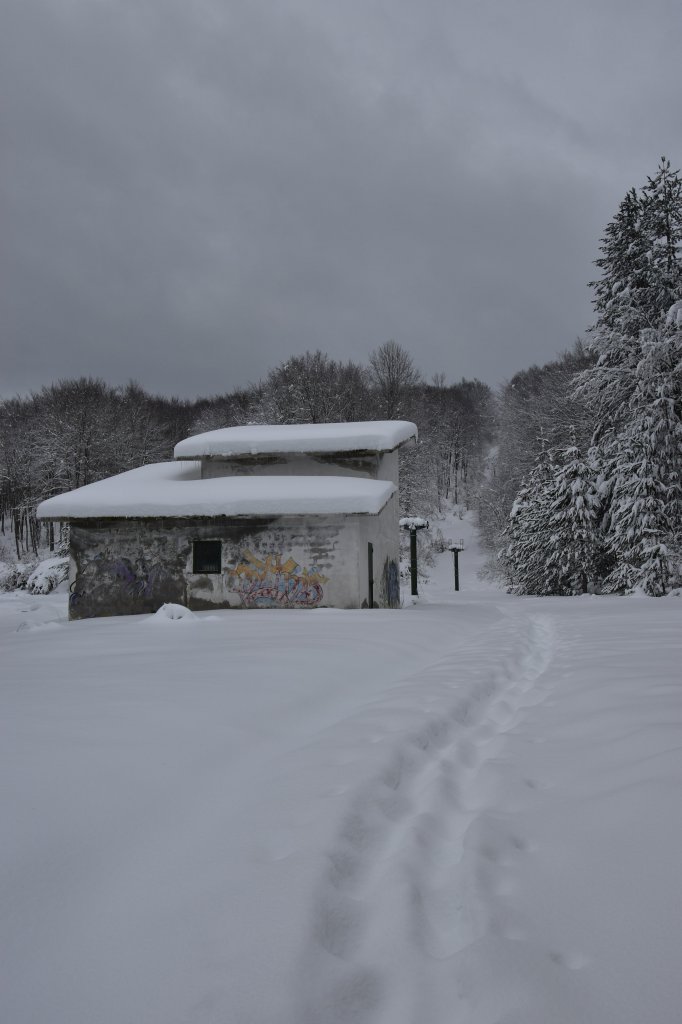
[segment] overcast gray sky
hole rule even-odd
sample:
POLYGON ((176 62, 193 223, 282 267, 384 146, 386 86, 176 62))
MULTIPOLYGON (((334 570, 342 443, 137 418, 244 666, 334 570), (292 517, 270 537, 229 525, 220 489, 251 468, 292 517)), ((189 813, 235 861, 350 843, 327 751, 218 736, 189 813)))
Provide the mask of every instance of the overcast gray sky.
POLYGON ((4 0, 0 41, 2 144, 0 175, 0 395, 23 393, 63 376, 96 375, 118 385, 133 377, 151 391, 191 396, 221 392, 258 379, 287 356, 319 348, 336 358, 365 361, 371 349, 392 338, 407 348, 426 377, 442 370, 449 380, 476 376, 493 384, 568 347, 591 321, 589 281, 601 231, 630 185, 642 186, 664 152, 677 168, 682 160, 682 91, 679 83, 682 3, 672 0, 372 0, 4 0))

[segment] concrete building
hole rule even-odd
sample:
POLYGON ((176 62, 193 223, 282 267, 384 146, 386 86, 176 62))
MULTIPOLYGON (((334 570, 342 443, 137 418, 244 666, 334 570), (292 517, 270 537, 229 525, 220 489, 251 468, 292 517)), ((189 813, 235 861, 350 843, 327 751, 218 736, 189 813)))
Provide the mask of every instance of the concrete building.
POLYGON ((168 601, 197 610, 228 608, 396 607, 399 603, 398 449, 416 438, 416 426, 403 420, 363 423, 225 428, 186 439, 175 447, 175 461, 145 466, 49 499, 39 506, 38 517, 70 522, 71 549, 69 617, 73 618, 152 612, 168 601))

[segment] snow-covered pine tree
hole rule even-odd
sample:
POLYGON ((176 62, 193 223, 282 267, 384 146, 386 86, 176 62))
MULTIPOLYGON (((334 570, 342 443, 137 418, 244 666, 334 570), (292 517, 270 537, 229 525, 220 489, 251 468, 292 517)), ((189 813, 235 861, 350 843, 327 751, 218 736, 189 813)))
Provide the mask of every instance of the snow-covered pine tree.
POLYGON ((596 415, 595 441, 612 431, 622 420, 634 386, 634 373, 640 358, 639 329, 649 322, 647 308, 649 247, 642 226, 642 202, 635 189, 631 189, 623 199, 613 220, 607 225, 600 247, 601 256, 594 262, 602 272, 601 278, 589 283, 594 290, 593 304, 598 318, 588 333, 588 345, 598 357, 596 365, 585 370, 577 378, 576 395, 587 402, 596 415))
POLYGON ((682 297, 682 265, 680 261, 680 246, 682 242, 682 179, 679 171, 672 171, 669 160, 662 156, 656 175, 650 179, 642 191, 642 230, 648 246, 648 260, 646 290, 646 306, 649 312, 649 322, 641 326, 655 328, 660 327, 670 307, 682 297))
POLYGON ((671 582, 677 584, 681 576, 682 521, 682 305, 681 301, 672 307, 664 329, 642 332, 642 358, 637 368, 637 384, 630 402, 630 421, 607 448, 611 480, 611 504, 609 516, 608 546, 616 561, 615 567, 606 579, 605 590, 626 591, 638 588, 653 596, 664 596, 671 582))
POLYGON ((582 454, 576 443, 575 431, 572 427, 570 445, 555 455, 555 469, 551 490, 552 497, 548 510, 549 547, 545 552, 544 574, 546 591, 555 594, 574 594, 587 592, 589 582, 594 579, 599 549, 598 527, 599 501, 596 484, 596 469, 582 454))
POLYGON ((606 446, 630 419, 630 402, 637 385, 637 367, 642 357, 640 331, 662 327, 670 305, 682 298, 682 264, 679 251, 682 240, 682 181, 679 171, 672 171, 668 160, 663 156, 655 178, 649 178, 640 195, 632 188, 623 199, 614 218, 607 227, 600 248, 601 255, 595 262, 602 272, 601 279, 592 282, 597 320, 588 333, 588 343, 598 357, 597 364, 578 375, 576 392, 596 413, 595 440, 606 446))
POLYGON ((510 591, 521 595, 553 593, 546 580, 545 565, 550 536, 548 524, 552 499, 553 467, 551 453, 544 447, 526 480, 522 482, 511 510, 505 536, 507 544, 499 556, 505 578, 510 591))
POLYGON ((598 319, 592 330, 592 343, 602 352, 608 348, 611 333, 628 336, 637 333, 642 326, 646 326, 646 313, 642 308, 646 303, 646 294, 649 247, 642 222, 643 204, 636 190, 632 187, 624 197, 613 220, 607 225, 600 247, 600 255, 594 262, 603 276, 589 284, 594 290, 593 304, 598 319))
POLYGON ((680 527, 680 389, 682 385, 682 364, 680 357, 682 282, 682 178, 663 157, 656 174, 638 194, 631 190, 620 205, 617 216, 606 230, 597 264, 602 271, 601 281, 593 282, 597 319, 588 340, 598 357, 596 366, 583 372, 578 378, 577 393, 597 413, 594 440, 602 470, 600 493, 605 511, 603 520, 606 548, 613 564, 607 574, 606 589, 623 592, 638 587, 651 594, 663 594, 679 572, 680 527), (672 305, 672 319, 665 314, 672 305))

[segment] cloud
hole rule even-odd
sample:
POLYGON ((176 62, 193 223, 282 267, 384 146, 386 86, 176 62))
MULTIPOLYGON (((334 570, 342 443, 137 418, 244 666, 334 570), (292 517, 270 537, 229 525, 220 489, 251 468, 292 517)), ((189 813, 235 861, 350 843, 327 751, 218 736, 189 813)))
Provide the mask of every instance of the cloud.
POLYGON ((614 0, 592 7, 582 0, 568 8, 522 0, 513 3, 351 0, 339 6, 292 0, 273 5, 253 0, 182 2, 178 0, 10 1, 0 48, 0 85, 4 97, 2 294, 3 394, 39 386, 55 378, 94 373, 114 383, 137 377, 148 389, 187 395, 220 391, 257 379, 288 355, 319 347, 336 357, 362 359, 390 337, 409 348, 426 376, 442 369, 449 378, 478 376, 493 383, 570 345, 590 321, 588 282, 600 234, 628 186, 641 184, 680 134, 673 3, 657 0, 645 9, 614 0))

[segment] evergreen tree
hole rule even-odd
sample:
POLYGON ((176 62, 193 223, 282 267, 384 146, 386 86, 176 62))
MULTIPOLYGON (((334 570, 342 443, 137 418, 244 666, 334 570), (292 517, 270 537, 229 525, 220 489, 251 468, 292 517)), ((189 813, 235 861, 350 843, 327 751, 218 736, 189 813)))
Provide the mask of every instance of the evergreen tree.
POLYGON ((608 449, 611 481, 611 508, 609 516, 608 544, 617 564, 606 580, 606 589, 613 591, 631 590, 638 586, 653 597, 665 594, 671 578, 676 582, 680 574, 680 544, 682 528, 682 333, 673 316, 664 330, 643 332, 643 355, 637 369, 637 385, 630 403, 630 419, 626 427, 614 440, 608 449))
MULTIPOLYGON (((482 539, 491 552, 498 552, 504 543, 511 508, 523 480, 527 483, 534 465, 543 449, 564 447, 571 425, 575 425, 577 442, 580 446, 588 446, 594 430, 592 413, 585 403, 573 395, 573 385, 577 373, 596 362, 580 341, 572 349, 543 367, 535 366, 516 374, 501 390, 496 407, 499 441, 486 460, 485 475, 478 494, 478 521, 482 539)), ((499 569, 501 564, 497 559, 490 570, 499 569)))
POLYGON ((589 283, 594 290, 593 304, 597 315, 597 321, 592 333, 592 342, 602 351, 608 348, 611 334, 629 336, 637 333, 642 326, 647 326, 646 314, 648 274, 647 276, 649 248, 642 220, 643 202, 633 187, 624 197, 613 220, 607 225, 600 247, 601 256, 594 263, 602 272, 602 277, 589 283))
POLYGON ((649 312, 649 322, 643 326, 658 328, 672 305, 682 297, 682 269, 680 247, 682 240, 682 181, 679 171, 672 171, 669 160, 662 156, 656 175, 649 179, 643 190, 642 211, 642 227, 648 246, 647 305, 649 312))
POLYGON ((575 431, 571 430, 571 444, 557 455, 548 510, 549 543, 544 572, 548 592, 559 594, 586 593, 590 579, 594 578, 599 546, 597 537, 599 504, 595 476, 595 467, 583 458, 575 442, 575 431))
POLYGON ((590 404, 596 414, 595 440, 608 445, 629 420, 631 400, 637 386, 637 368, 642 358, 641 331, 662 328, 669 307, 682 297, 682 266, 680 248, 682 237, 682 180, 678 171, 672 171, 668 160, 663 156, 655 178, 650 178, 639 196, 633 188, 624 198, 613 221, 607 227, 600 247, 601 255, 595 262, 602 272, 602 278, 590 283, 595 292, 594 303, 597 319, 589 334, 589 342, 598 357, 596 366, 583 372, 578 379, 577 394, 590 404))
POLYGON ((606 549, 612 562, 604 587, 614 592, 640 588, 650 595, 662 595, 679 575, 681 458, 682 320, 682 178, 663 157, 655 174, 638 194, 631 190, 621 204, 615 219, 606 229, 597 265, 602 271, 601 280, 593 282, 597 320, 590 333, 590 343, 598 357, 596 365, 580 374, 576 393, 592 406, 597 417, 594 439, 602 469, 600 492, 604 509, 603 527, 606 549))
POLYGON ((578 395, 588 402, 596 413, 595 440, 616 427, 622 419, 634 386, 634 373, 640 358, 639 330, 649 324, 648 295, 649 246, 642 224, 642 201, 634 188, 623 199, 613 220, 608 224, 600 247, 601 255, 595 262, 602 272, 601 279, 590 282, 595 294, 593 302, 598 318, 588 334, 589 345, 598 357, 596 366, 588 368, 579 378, 578 395))
POLYGON ((544 447, 530 474, 523 482, 512 507, 506 532, 507 544, 500 556, 508 586, 514 593, 541 595, 568 595, 586 592, 590 581, 598 577, 601 564, 601 544, 599 532, 600 503, 596 466, 592 460, 584 458, 576 442, 575 429, 571 428, 570 444, 562 449, 551 451, 544 447))
POLYGON ((512 592, 523 595, 545 595, 553 592, 546 573, 546 555, 550 539, 548 526, 552 499, 553 465, 550 452, 543 448, 529 476, 522 483, 512 507, 506 532, 507 544, 500 555, 504 574, 509 588, 512 592))

